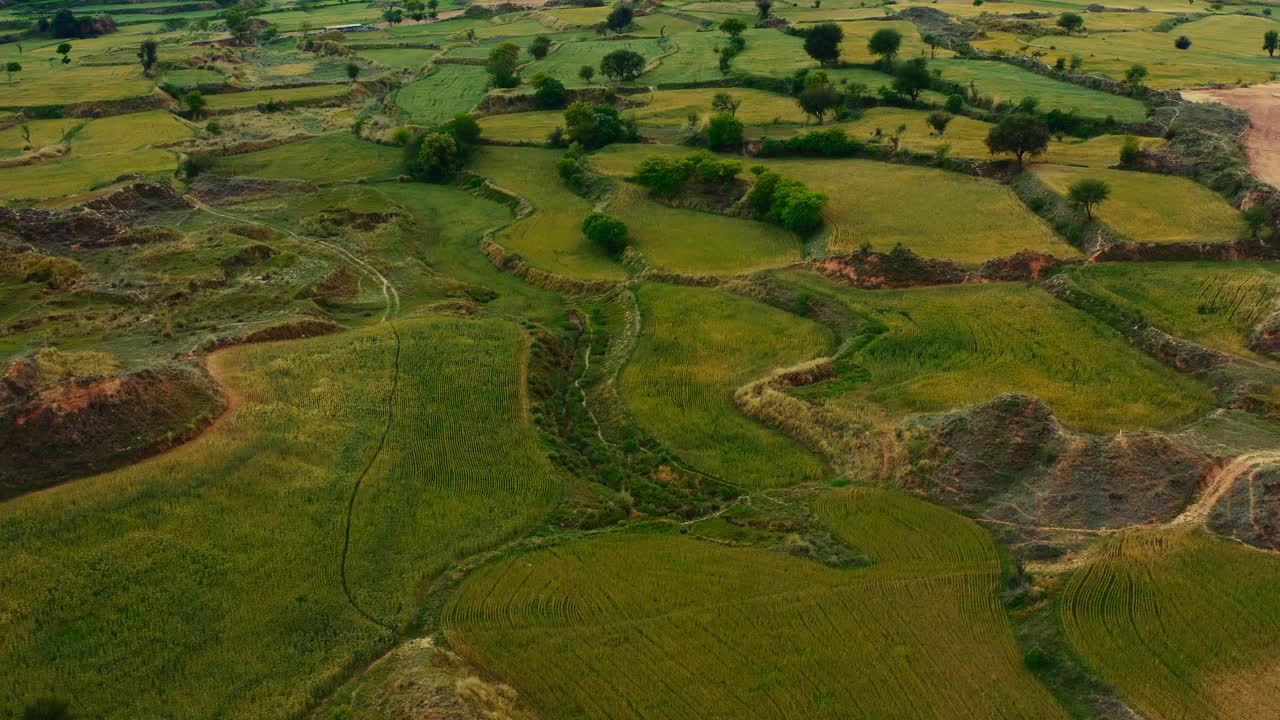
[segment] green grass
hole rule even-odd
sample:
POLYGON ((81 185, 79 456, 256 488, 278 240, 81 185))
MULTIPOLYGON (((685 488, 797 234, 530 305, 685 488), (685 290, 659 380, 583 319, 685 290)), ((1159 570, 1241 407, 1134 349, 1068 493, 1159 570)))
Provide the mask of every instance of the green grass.
POLYGON ((73 155, 101 155, 132 151, 193 137, 194 131, 166 110, 156 110, 147 112, 112 116, 91 121, 75 135, 71 144, 73 155))
POLYGON ((437 66, 433 72, 425 77, 401 87, 396 93, 395 104, 409 115, 414 123, 425 125, 435 125, 446 121, 460 113, 467 112, 477 104, 484 95, 489 81, 484 67, 476 66, 446 64, 437 66))
POLYGON ((217 359, 238 400, 220 424, 190 444, 135 466, 5 502, 0 508, 5 620, 0 633, 8 657, 0 667, 0 706, 17 709, 53 691, 71 700, 77 714, 105 718, 230 716, 261 719, 300 714, 337 682, 388 648, 390 633, 360 617, 346 602, 338 572, 348 501, 362 469, 369 466, 354 505, 347 570, 348 585, 362 607, 384 622, 403 627, 417 616, 427 583, 453 562, 511 537, 537 521, 555 502, 558 484, 524 415, 523 333, 511 323, 440 318, 399 321, 399 371, 385 447, 375 453, 387 413, 396 355, 388 326, 313 340, 239 348, 217 359))
POLYGON ((50 65, 48 59, 60 57, 51 49, 26 52, 20 55, 6 48, 13 47, 11 43, 0 50, 0 62, 18 61, 23 67, 23 71, 14 75, 14 83, 9 83, 6 77, 0 77, 0 108, 13 108, 113 100, 148 95, 155 85, 151 79, 142 77, 140 67, 136 65, 83 65, 76 63, 66 66, 56 63, 56 67, 50 65))
POLYGON ((506 148, 486 147, 478 150, 469 168, 505 189, 515 192, 529 201, 535 210, 532 215, 497 234, 497 242, 518 253, 537 268, 575 277, 594 279, 619 279, 626 276, 623 267, 588 241, 581 231, 581 222, 592 209, 592 203, 572 192, 559 177, 553 166, 564 155, 561 151, 527 148, 506 148))
POLYGON ((212 70, 196 69, 179 69, 164 72, 157 80, 158 86, 171 85, 181 88, 194 87, 200 85, 219 85, 225 83, 227 78, 221 73, 212 70))
POLYGON ((385 179, 399 174, 401 170, 402 152, 400 148, 380 145, 358 139, 353 135, 345 132, 332 134, 250 153, 218 159, 214 171, 224 175, 246 175, 274 179, 300 179, 322 184, 368 179, 385 179))
POLYGON ((1049 405, 1063 422, 1088 431, 1103 432, 1128 429, 1177 427, 1208 411, 1214 403, 1210 387, 1164 366, 1129 346, 1123 337, 1094 318, 1057 301, 1036 287, 1017 284, 968 285, 871 292, 844 287, 809 272, 789 271, 780 276, 805 290, 840 302, 865 320, 859 338, 841 359, 851 368, 845 374, 862 382, 814 386, 805 393, 857 408, 869 402, 885 407, 895 415, 944 412, 985 402, 1005 392, 1035 396, 1049 405))
MULTIPOLYGON (((522 75, 530 77, 538 71, 562 81, 567 87, 580 87, 587 85, 578 76, 579 69, 586 64, 596 69, 599 82, 606 81, 599 69, 600 61, 607 53, 617 50, 630 50, 638 53, 646 59, 651 61, 664 53, 658 39, 644 38, 631 40, 591 40, 565 43, 556 48, 543 59, 532 63, 522 71, 522 75)), ((638 82, 649 82, 648 76, 643 76, 638 82)))
POLYGON ((1104 263, 1084 266, 1073 274, 1077 282, 1130 310, 1138 313, 1157 327, 1174 335, 1227 352, 1262 360, 1247 348, 1247 340, 1254 327, 1273 311, 1280 296, 1280 264, 1260 262, 1238 263, 1200 261, 1171 263, 1104 263))
POLYGON ((362 50, 358 52, 359 56, 388 67, 399 69, 417 69, 426 64, 438 51, 418 48, 389 48, 387 49, 374 49, 362 50))
POLYGON ((318 85, 314 86, 249 91, 245 92, 211 94, 206 96, 209 110, 231 110, 254 107, 259 104, 273 101, 289 103, 315 101, 328 98, 345 97, 350 91, 350 85, 318 85))
POLYGON ((643 285, 637 292, 641 310, 642 336, 621 377, 621 395, 639 423, 691 465, 735 483, 753 486, 779 486, 820 477, 823 466, 814 456, 783 435, 747 419, 734 406, 731 395, 738 387, 771 371, 823 355, 831 349, 831 335, 820 325, 745 298, 717 290, 665 285, 643 285))
MULTIPOLYGON (((33 150, 38 150, 43 147, 59 143, 69 131, 84 124, 86 120, 74 118, 67 119, 31 120, 26 123, 30 131, 30 142, 33 150)), ((26 152, 21 125, 15 125, 0 131, 0 156, 11 156, 20 155, 26 152)))
POLYGON ((73 156, 60 160, 0 170, 0 199, 44 199, 76 194, 114 183, 118 177, 136 175, 155 178, 170 175, 178 165, 175 153, 165 150, 144 150, 136 152, 99 156, 73 156))
POLYGON ((996 595, 1001 566, 996 548, 986 532, 964 517, 906 496, 879 490, 862 489, 824 494, 816 503, 820 519, 874 562, 869 568, 835 569, 779 552, 717 544, 666 534, 615 533, 517 555, 485 567, 468 578, 445 610, 444 626, 450 644, 477 663, 512 681, 543 716, 569 720, 604 717, 623 718, 1065 718, 1065 714, 1025 668, 996 595))
POLYGON ((1243 237, 1247 229, 1238 212, 1220 195, 1189 179, 1159 174, 1102 169, 1086 169, 1045 164, 1034 166, 1033 171, 1056 191, 1065 195, 1072 184, 1083 179, 1098 179, 1106 182, 1110 188, 1110 198, 1095 208, 1095 216, 1121 234, 1136 240, 1158 242, 1227 242, 1243 237))
POLYGON ((875 249, 887 251, 899 243, 924 256, 950 259, 963 263, 976 263, 1028 249, 1049 252, 1059 257, 1076 256, 1078 251, 1061 240, 1007 188, 996 182, 935 169, 860 160, 792 159, 768 159, 761 163, 830 196, 824 216, 830 229, 827 248, 830 253, 853 251, 868 242, 875 249))
MULTIPOLYGON (((893 21, 870 20, 866 21, 844 22, 837 23, 844 30, 844 39, 841 46, 841 60, 845 62, 867 64, 875 62, 879 59, 869 51, 867 45, 870 38, 876 31, 885 28, 896 30, 902 35, 902 44, 897 58, 904 59, 921 56, 928 57, 930 51, 928 45, 924 43, 919 32, 914 24, 905 20, 893 21)), ((942 57, 952 55, 948 50, 938 49, 935 54, 942 57)))
POLYGON ((980 95, 1003 101, 1018 101, 1027 96, 1038 98, 1040 111, 1056 109, 1066 112, 1074 111, 1080 116, 1102 118, 1110 116, 1119 121, 1139 121, 1145 117, 1145 109, 1142 103, 1134 99, 1113 95, 1051 79, 1002 62, 939 58, 930 62, 930 68, 941 70, 943 79, 969 86, 971 82, 980 95))
POLYGON ((1199 530, 1180 529, 1136 531, 1105 539, 1088 553, 1084 565, 1073 573, 1061 597, 1060 616, 1068 640, 1087 665, 1137 711, 1154 720, 1197 718, 1212 720, 1268 718, 1280 704, 1280 687, 1276 681, 1280 658, 1274 640, 1280 633, 1280 597, 1274 590, 1280 583, 1280 564, 1275 555, 1225 541, 1199 530))

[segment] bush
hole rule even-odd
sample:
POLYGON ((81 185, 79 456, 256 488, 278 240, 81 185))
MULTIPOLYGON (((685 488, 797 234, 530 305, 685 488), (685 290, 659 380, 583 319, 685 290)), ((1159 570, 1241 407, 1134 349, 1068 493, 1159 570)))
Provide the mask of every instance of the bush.
POLYGON ((617 110, 606 105, 590 106, 583 102, 579 101, 571 104, 564 112, 566 135, 571 142, 576 142, 588 149, 596 149, 617 141, 636 141, 638 137, 638 125, 633 116, 624 120, 620 118, 617 110))
POLYGON ((1181 35, 1175 41, 1175 48, 1182 50, 1190 49, 1192 42, 1190 38, 1184 35, 1181 35))
POLYGON ((956 93, 950 95, 945 102, 945 110, 953 114, 959 113, 964 108, 964 97, 960 94, 956 93))
POLYGON ((547 55, 552 43, 551 39, 543 34, 534 38, 529 47, 530 54, 536 59, 542 59, 547 55))
POLYGON ((762 168, 753 168, 758 177, 747 197, 747 203, 762 217, 798 234, 808 234, 822 224, 821 212, 828 200, 825 194, 811 191, 801 182, 762 168))
POLYGON ((555 78, 543 77, 537 82, 534 97, 536 106, 540 109, 553 109, 563 107, 567 99, 567 93, 564 84, 555 78))
POLYGON ((849 157, 857 154, 863 147, 859 141, 850 138, 842 128, 833 127, 823 130, 815 130, 802 135, 794 135, 781 144, 786 153, 798 155, 825 157, 849 157))
POLYGON ((633 80, 643 72, 646 62, 643 56, 631 50, 619 49, 606 54, 600 61, 600 72, 610 79, 626 81, 633 80))
POLYGON ((460 166, 461 159, 458 140, 451 133, 437 131, 422 136, 407 147, 410 152, 410 158, 405 167, 415 178, 426 182, 437 183, 450 179, 460 166))
POLYGON ((744 126, 742 122, 726 112, 713 116, 709 122, 707 130, 707 142, 710 147, 718 149, 740 149, 743 141, 744 133, 744 126))
POLYGON ((625 224, 617 219, 601 213, 593 212, 585 218, 582 224, 582 230, 585 236, 595 245, 603 250, 612 257, 620 257, 627 245, 627 229, 625 224))
POLYGON ((659 155, 652 156, 640 162, 635 169, 634 178, 637 183, 650 189, 656 197, 671 197, 678 193, 690 178, 695 177, 702 183, 728 184, 741 172, 742 166, 740 162, 729 160, 721 160, 709 151, 702 150, 680 159, 659 155))
POLYGON ((1140 152, 1140 143, 1137 137, 1131 135, 1127 135, 1124 140, 1120 153, 1120 162, 1125 165, 1132 164, 1137 158, 1140 152))

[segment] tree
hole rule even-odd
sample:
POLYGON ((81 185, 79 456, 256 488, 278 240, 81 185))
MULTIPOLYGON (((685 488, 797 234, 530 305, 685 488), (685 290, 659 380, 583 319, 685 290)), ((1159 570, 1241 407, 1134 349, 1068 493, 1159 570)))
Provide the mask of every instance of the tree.
POLYGON ((382 18, 389 24, 394 25, 400 23, 403 19, 403 11, 398 8, 389 8, 383 12, 382 18))
POLYGON ((505 42, 492 49, 489 54, 486 68, 494 86, 502 88, 516 87, 520 81, 516 72, 520 51, 519 45, 509 42, 505 42))
POLYGON ((1073 54, 1070 59, 1069 64, 1070 71, 1076 72, 1080 70, 1084 63, 1083 57, 1078 54, 1073 54))
POLYGON ((438 13, 437 8, 438 10, 439 0, 427 0, 426 5, 428 12, 428 16, 433 19, 437 18, 438 13))
POLYGON ((755 4, 757 8, 759 19, 762 22, 766 20, 770 17, 770 13, 773 2, 772 0, 755 0, 755 4))
POLYGON ((626 4, 620 3, 613 8, 606 18, 606 27, 616 33, 620 33, 633 23, 634 13, 632 9, 626 4))
POLYGON ((356 80, 361 70, 360 66, 354 62, 348 62, 345 68, 346 73, 349 79, 353 82, 356 80))
POLYGON ((529 48, 529 52, 535 59, 540 60, 544 58, 548 53, 552 43, 550 38, 544 35, 541 35, 534 38, 531 42, 529 48))
POLYGON ((1273 57, 1277 49, 1280 49, 1280 32, 1273 30, 1268 30, 1264 35, 1264 40, 1263 49, 1268 52, 1269 56, 1273 57))
POLYGON ((458 167, 458 144, 454 137, 448 133, 436 132, 427 135, 422 142, 416 157, 415 175, 426 182, 438 183, 450 178, 458 167))
POLYGON ((1270 215, 1265 207, 1256 205, 1242 212, 1242 216, 1250 231, 1250 237, 1256 239, 1259 233, 1270 219, 1270 215))
POLYGON ((54 698, 41 698, 24 708, 22 720, 75 720, 75 716, 71 712, 67 702, 54 698))
POLYGON ((719 29, 723 32, 732 37, 739 37, 747 28, 746 23, 740 19, 731 17, 726 19, 719 24, 719 29))
POLYGON ((590 83, 595 74, 595 68, 589 65, 584 65, 578 70, 578 75, 585 83, 590 83))
POLYGON ((80 22, 70 9, 63 8, 56 12, 50 24, 49 28, 54 38, 78 38, 82 36, 80 22))
POLYGON ((567 93, 564 84, 555 78, 542 76, 534 83, 535 91, 534 97, 536 106, 541 109, 552 109, 561 107, 566 103, 567 93))
POLYGON ((61 64, 69 64, 70 60, 68 56, 72 49, 72 44, 64 42, 58 45, 56 49, 57 53, 62 56, 61 64))
POLYGON ((902 36, 898 31, 891 28, 881 28, 871 35, 867 45, 869 51, 874 55, 879 56, 886 69, 892 69, 893 61, 901 46, 902 36))
POLYGON ((1023 113, 1015 113, 1007 116, 991 129, 985 141, 991 154, 1010 153, 1016 156, 1019 167, 1023 167, 1023 157, 1028 154, 1033 156, 1041 153, 1047 148, 1050 138, 1050 132, 1045 122, 1035 116, 1023 113))
POLYGON ((940 136, 944 135, 946 128, 953 119, 955 117, 949 113, 942 111, 934 111, 927 116, 926 121, 929 126, 940 136))
POLYGON ((241 39, 247 37, 250 27, 250 14, 242 5, 237 5, 230 8, 223 13, 222 20, 228 31, 236 38, 241 39))
POLYGON ((1190 38, 1184 35, 1181 35, 1175 41, 1175 48, 1182 50, 1190 49, 1192 42, 1190 38))
POLYGON ((31 136, 31 132, 29 124, 23 122, 20 127, 21 134, 23 138, 24 146, 24 150, 28 150, 32 149, 31 136))
POLYGON ((840 48, 844 35, 843 29, 835 23, 821 23, 812 27, 805 33, 804 46, 805 51, 823 67, 833 63, 839 59, 841 50, 840 48))
POLYGON ((923 37, 924 42, 930 47, 930 59, 936 59, 936 48, 939 44, 939 41, 936 35, 932 33, 926 33, 923 37))
POLYGON ((730 149, 737 150, 741 148, 744 135, 744 126, 742 122, 731 115, 724 113, 713 115, 708 124, 707 135, 707 141, 709 146, 714 149, 730 149))
POLYGON ((1054 66, 1054 70, 1060 73, 1066 71, 1066 65, 1067 61, 1065 57, 1059 56, 1055 61, 1054 66))
POLYGON ((819 125, 823 123, 825 115, 840 104, 840 96, 836 89, 829 83, 824 83, 815 84, 805 87, 797 97, 797 103, 804 113, 813 117, 819 125))
POLYGON ((1065 30, 1069 35, 1084 28, 1084 19, 1078 14, 1071 12, 1063 12, 1058 18, 1056 24, 1065 30))
POLYGON ((964 103, 964 99, 962 95, 958 93, 950 94, 944 104, 945 111, 954 114, 959 112, 963 109, 964 103))
POLYGON ((10 84, 14 84, 13 77, 14 73, 18 73, 23 69, 20 63, 13 61, 9 61, 5 66, 5 71, 10 84))
POLYGON ((609 52, 600 61, 600 72, 611 79, 627 81, 635 79, 643 72, 645 65, 645 58, 635 51, 620 49, 609 52))
POLYGON ((585 236, 595 245, 604 251, 610 256, 615 258, 621 256, 627 245, 627 227, 622 221, 602 213, 593 212, 585 218, 582 224, 582 230, 585 236))
POLYGON ((141 43, 137 56, 143 69, 144 75, 149 75, 158 61, 158 43, 154 40, 146 40, 141 43))
POLYGON ((185 94, 183 98, 183 102, 188 108, 192 118, 199 118, 207 104, 207 100, 200 91, 194 90, 185 94))
POLYGON ((735 98, 727 92, 716 92, 711 101, 711 107, 714 112, 736 116, 736 110, 741 106, 742 100, 735 98))
POLYGON ((1148 76, 1148 71, 1146 67, 1140 64, 1134 64, 1125 72, 1125 78, 1127 82, 1135 86, 1141 86, 1143 80, 1148 76))
POLYGON ((1110 189, 1108 184, 1100 180, 1087 178, 1078 181, 1069 187, 1069 196, 1072 201, 1083 208, 1089 221, 1093 220, 1092 212, 1095 206, 1108 199, 1110 195, 1110 189))
POLYGON ((913 103, 917 100, 920 92, 930 87, 932 79, 927 66, 927 61, 922 57, 916 57, 903 63, 896 69, 893 88, 896 92, 907 95, 913 103))

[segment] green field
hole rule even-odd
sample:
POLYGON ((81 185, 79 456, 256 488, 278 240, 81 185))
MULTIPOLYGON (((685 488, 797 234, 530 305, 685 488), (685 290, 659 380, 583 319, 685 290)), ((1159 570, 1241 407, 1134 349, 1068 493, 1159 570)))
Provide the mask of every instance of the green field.
POLYGON ((1191 180, 1173 176, 1104 169, 1085 169, 1044 164, 1034 166, 1033 171, 1056 191, 1065 195, 1072 184, 1085 178, 1103 180, 1111 189, 1110 198, 1097 207, 1095 214, 1100 220, 1121 234, 1135 240, 1158 242, 1223 242, 1235 240, 1247 234, 1245 225, 1239 214, 1222 196, 1191 180))
POLYGON ((581 230, 581 222, 592 209, 591 202, 573 193, 557 175, 554 166, 563 154, 559 151, 527 148, 480 148, 469 168, 504 189, 515 192, 534 206, 532 215, 501 231, 496 238, 499 243, 521 255, 537 268, 576 277, 595 279, 618 279, 625 276, 625 269, 586 239, 581 230))
POLYGON ((447 121, 457 114, 469 111, 478 103, 485 93, 489 80, 483 67, 465 65, 448 64, 437 66, 432 73, 421 79, 403 86, 396 94, 396 106, 408 114, 415 124, 434 125, 447 121))
POLYGON ((1102 540, 1068 581, 1060 605, 1061 623, 1072 646, 1090 667, 1140 713, 1155 720, 1196 717, 1211 720, 1270 718, 1280 703, 1280 654, 1273 640, 1280 634, 1280 598, 1274 591, 1280 581, 1280 562, 1273 553, 1264 553, 1189 528, 1136 531, 1102 540))
POLYGON ((806 290, 840 302, 864 320, 859 337, 843 359, 853 367, 849 377, 862 378, 851 386, 844 380, 830 388, 818 385, 806 392, 856 409, 871 401, 899 416, 944 412, 988 401, 1005 392, 1035 396, 1049 405, 1063 422, 1093 432, 1178 426, 1199 417, 1213 405, 1210 388, 1159 363, 1129 346, 1124 338, 1094 318, 1057 301, 1038 288, 1018 284, 966 285, 904 290, 870 291, 843 287, 809 272, 789 271, 779 276, 806 290))
POLYGON ((872 566, 839 570, 777 552, 715 544, 667 534, 617 533, 517 555, 481 569, 465 582, 446 609, 444 623, 449 643, 486 669, 513 680, 542 715, 561 719, 600 718, 1064 718, 1065 714, 1025 668, 996 595, 1001 562, 990 536, 972 521, 909 497, 879 490, 861 489, 823 494, 816 503, 819 517, 840 537, 866 555, 872 566))
POLYGON ((5 622, 0 630, 9 657, 0 669, 0 706, 19 707, 50 692, 49 677, 58 677, 56 691, 74 699, 75 709, 103 718, 207 716, 212 707, 232 717, 261 718, 300 713, 348 673, 386 649, 389 633, 357 615, 345 598, 339 572, 348 500, 364 472, 352 514, 346 578, 357 603, 380 621, 402 628, 416 616, 426 584, 449 564, 526 528, 552 507, 558 486, 524 415, 522 332, 509 322, 436 319, 400 321, 397 354, 390 326, 285 345, 252 346, 230 352, 216 361, 235 393, 234 407, 216 428, 178 450, 116 472, 1 504, 5 622), (378 451, 383 425, 389 433, 378 451))
MULTIPOLYGON (((868 40, 878 30, 885 28, 896 30, 901 34, 902 42, 897 58, 904 59, 923 56, 929 58, 930 50, 914 24, 906 20, 894 21, 875 20, 871 21, 838 22, 844 33, 844 38, 841 48, 841 60, 848 63, 871 64, 879 59, 868 50, 868 40)), ((946 57, 953 54, 943 48, 935 51, 935 56, 946 57)))
POLYGON ((831 350, 831 335, 819 325, 765 305, 718 290, 662 285, 642 285, 638 291, 643 331, 638 345, 622 374, 620 388, 623 399, 639 423, 696 468, 747 486, 779 486, 820 477, 823 468, 816 458, 789 439, 746 418, 734 406, 731 395, 739 387, 772 371, 820 356, 831 350))
POLYGON ((0 45, 0 63, 15 62, 22 64, 23 72, 15 74, 13 84, 7 81, 0 83, 0 109, 114 100, 147 95, 152 92, 155 82, 142 76, 137 65, 74 65, 67 67, 50 65, 46 58, 57 57, 51 48, 46 51, 34 51, 45 56, 38 59, 27 53, 20 55, 9 50, 10 45, 0 45))
POLYGON ((293 88, 283 88, 231 93, 222 93, 207 95, 208 107, 212 111, 252 108, 259 104, 273 101, 289 103, 309 102, 332 98, 345 97, 350 91, 349 85, 318 85, 293 88))
POLYGON ((830 229, 826 247, 829 253, 853 251, 868 242, 874 249, 888 251, 899 243, 924 256, 949 259, 964 263, 976 263, 1028 249, 1052 253, 1060 258, 1078 255, 1078 251, 1055 236, 1049 227, 1026 208, 1008 188, 995 182, 941 170, 855 159, 837 160, 814 159, 767 159, 761 164, 801 181, 832 198, 823 214, 830 229))
POLYGON ((930 62, 930 68, 941 70, 943 79, 975 88, 980 95, 1006 101, 1016 102, 1028 96, 1039 99, 1039 108, 1043 111, 1054 109, 1087 117, 1105 118, 1109 116, 1119 121, 1139 121, 1145 117, 1145 108, 1138 100, 1112 95, 1044 77, 1002 62, 939 58, 930 62))
POLYGON ((1254 328, 1273 310, 1280 295, 1280 264, 1259 262, 1235 263, 1202 261, 1179 263, 1109 263, 1088 265, 1075 272, 1073 277, 1081 285, 1140 315, 1165 332, 1214 348, 1258 360, 1264 359, 1248 350, 1247 340, 1254 328))
POLYGON ((376 63, 397 69, 417 69, 428 63, 437 51, 433 50, 417 48, 388 48, 386 49, 377 49, 359 50, 359 56, 376 63))
POLYGON ((361 140, 349 133, 337 133, 283 145, 256 152, 220 158, 215 166, 215 172, 226 175, 245 175, 276 179, 298 179, 324 184, 365 179, 384 179, 398 175, 401 171, 402 152, 399 148, 381 145, 361 140))
MULTIPOLYGON (((596 83, 607 81, 599 69, 600 59, 610 52, 621 49, 637 52, 650 62, 665 52, 658 39, 642 39, 613 41, 593 40, 565 43, 557 47, 543 59, 532 63, 525 67, 522 74, 528 77, 540 72, 559 80, 568 87, 581 87, 586 85, 578 75, 579 69, 586 64, 595 68, 598 76, 596 83)), ((639 82, 649 82, 650 78, 645 74, 639 82)))

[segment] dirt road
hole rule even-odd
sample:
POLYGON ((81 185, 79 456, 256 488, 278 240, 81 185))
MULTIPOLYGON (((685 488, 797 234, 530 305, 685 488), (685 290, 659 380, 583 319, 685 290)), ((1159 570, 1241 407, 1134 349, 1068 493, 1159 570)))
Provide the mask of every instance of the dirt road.
POLYGON ((1280 83, 1265 83, 1247 87, 1224 89, 1195 89, 1182 91, 1182 96, 1188 100, 1199 102, 1217 102, 1246 111, 1250 118, 1250 127, 1244 138, 1250 166, 1256 176, 1267 183, 1280 187, 1280 83))

